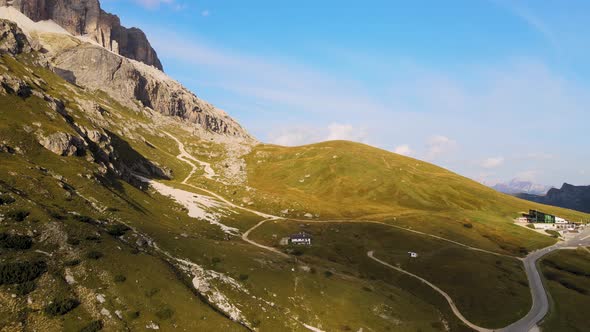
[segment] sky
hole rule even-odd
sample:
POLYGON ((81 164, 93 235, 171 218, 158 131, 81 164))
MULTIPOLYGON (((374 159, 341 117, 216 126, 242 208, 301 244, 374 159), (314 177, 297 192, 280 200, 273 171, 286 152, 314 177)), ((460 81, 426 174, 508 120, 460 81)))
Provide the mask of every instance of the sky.
POLYGON ((101 0, 103 8, 120 16, 123 24, 143 29, 158 53, 166 72, 202 98, 225 110, 262 142, 293 146, 328 140, 343 139, 357 141, 433 163, 487 184, 505 182, 515 178, 560 187, 563 182, 579 185, 590 185, 590 42, 590 2, 583 0, 486 0, 408 1, 386 0, 345 1, 141 0, 101 0))

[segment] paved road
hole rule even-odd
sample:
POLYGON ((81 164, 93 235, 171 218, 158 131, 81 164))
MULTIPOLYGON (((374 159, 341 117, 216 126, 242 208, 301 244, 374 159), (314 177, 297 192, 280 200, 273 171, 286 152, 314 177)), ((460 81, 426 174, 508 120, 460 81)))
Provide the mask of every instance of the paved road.
POLYGON ((504 332, 518 332, 529 331, 537 326, 535 325, 544 318, 548 312, 549 308, 549 303, 546 289, 543 284, 537 264, 542 257, 556 250, 565 249, 572 249, 578 247, 590 246, 590 226, 585 231, 572 238, 558 243, 552 246, 532 252, 523 261, 529 284, 531 291, 533 303, 531 309, 528 314, 516 322, 500 330, 504 332))

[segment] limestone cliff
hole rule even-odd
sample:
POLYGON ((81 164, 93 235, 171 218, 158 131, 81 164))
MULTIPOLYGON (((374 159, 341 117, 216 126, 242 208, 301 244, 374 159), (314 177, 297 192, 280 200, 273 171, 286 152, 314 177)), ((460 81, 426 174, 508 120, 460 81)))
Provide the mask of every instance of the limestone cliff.
POLYGON ((137 28, 126 28, 121 25, 120 20, 117 16, 103 11, 98 0, 0 0, 0 6, 13 6, 34 21, 52 20, 74 35, 80 36, 85 35, 107 49, 122 56, 139 61, 162 70, 162 65, 155 51, 151 46, 145 34, 137 28))

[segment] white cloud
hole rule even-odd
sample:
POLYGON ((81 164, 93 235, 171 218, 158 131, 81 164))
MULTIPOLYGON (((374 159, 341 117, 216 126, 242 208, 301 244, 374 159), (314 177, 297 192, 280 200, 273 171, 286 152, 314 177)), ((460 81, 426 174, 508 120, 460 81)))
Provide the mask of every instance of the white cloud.
POLYGON ((453 150, 456 146, 456 142, 448 137, 440 135, 433 136, 428 140, 427 147, 426 160, 432 160, 438 158, 447 153, 453 150))
POLYGON ((300 127, 287 127, 276 130, 269 135, 269 139, 270 143, 279 145, 284 146, 298 146, 308 144, 319 140, 317 131, 310 127, 298 126, 300 127))
POLYGON ((489 169, 494 168, 496 168, 502 165, 503 164, 505 159, 502 157, 493 157, 485 159, 480 163, 481 167, 489 169))
POLYGON ((366 142, 367 138, 366 131, 362 128, 356 128, 349 124, 332 123, 328 127, 328 135, 326 140, 344 140, 360 142, 366 142))
POLYGON ((409 145, 405 144, 403 145, 397 146, 393 151, 394 153, 406 156, 410 156, 414 153, 413 152, 409 145))

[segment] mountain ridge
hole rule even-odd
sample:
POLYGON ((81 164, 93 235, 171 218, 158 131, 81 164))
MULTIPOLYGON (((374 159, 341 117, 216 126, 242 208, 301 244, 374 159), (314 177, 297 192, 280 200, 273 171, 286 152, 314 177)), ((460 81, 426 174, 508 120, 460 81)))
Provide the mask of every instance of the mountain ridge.
POLYGON ((83 0, 79 1, 65 0, 0 0, 0 6, 12 6, 35 22, 52 20, 73 35, 78 36, 86 36, 100 45, 113 52, 163 70, 162 64, 143 31, 137 28, 127 28, 121 25, 119 16, 103 11, 98 0, 83 0))
POLYGON ((564 183, 561 188, 553 188, 548 191, 546 195, 517 194, 516 196, 520 198, 539 203, 566 208, 583 212, 590 213, 590 186, 577 186, 566 183, 564 183))

